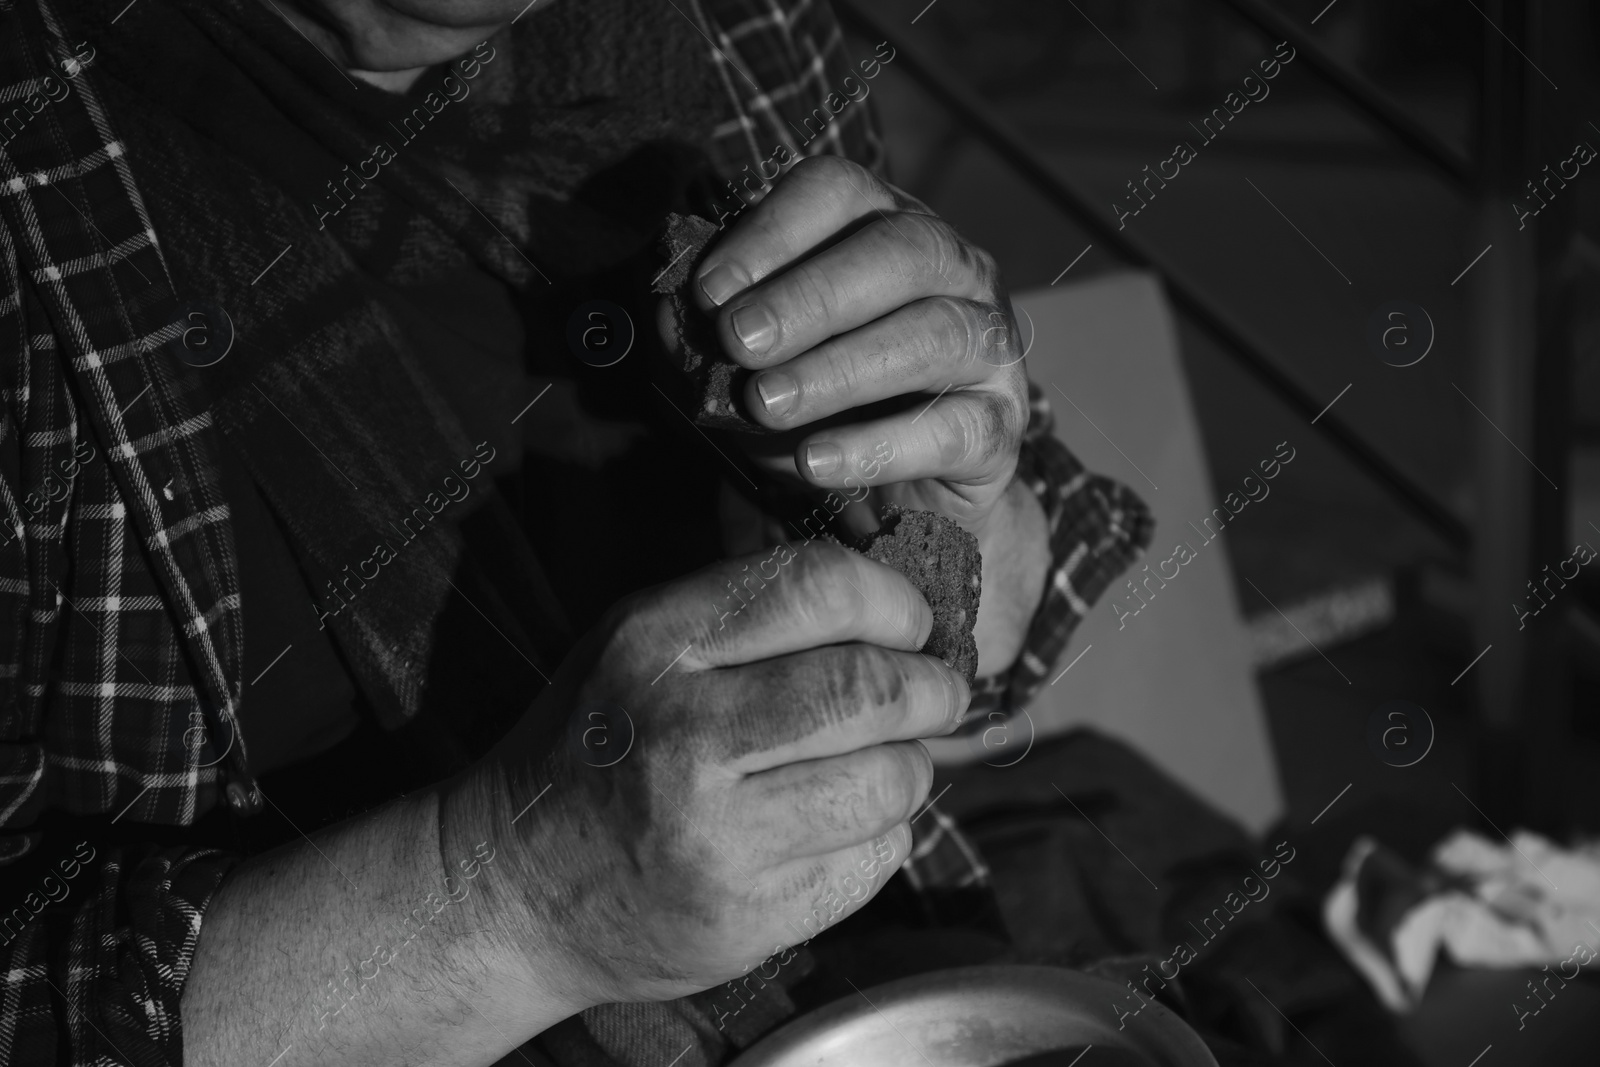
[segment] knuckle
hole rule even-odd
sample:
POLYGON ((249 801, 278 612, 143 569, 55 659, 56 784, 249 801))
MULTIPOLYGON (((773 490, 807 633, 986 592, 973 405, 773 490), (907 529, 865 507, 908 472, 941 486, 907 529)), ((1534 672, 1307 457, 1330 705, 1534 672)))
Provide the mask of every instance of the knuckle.
POLYGON ((948 276, 950 268, 963 258, 960 249, 961 243, 950 226, 937 216, 920 214, 901 214, 896 217, 888 231, 891 238, 898 235, 910 241, 920 255, 918 259, 927 263, 934 274, 942 278, 948 276))
POLYGON ((977 407, 970 403, 955 403, 940 409, 944 431, 940 436, 940 462, 947 469, 965 469, 973 464, 981 451, 982 421, 977 407))
POLYGON ((1027 403, 1024 396, 1019 396, 1014 390, 995 394, 992 403, 995 409, 994 416, 997 423, 997 440, 1005 453, 1013 452, 1025 433, 1029 414, 1027 403))
POLYGON ((1013 408, 1013 428, 1019 437, 1025 432, 1030 421, 1032 408, 1028 375, 1021 358, 1026 346, 1022 346, 1019 336, 1019 348, 1014 354, 1016 359, 999 368, 1001 372, 996 378, 1011 400, 1013 408))
POLYGON ((907 818, 926 794, 932 779, 932 766, 923 746, 912 743, 890 743, 865 750, 848 771, 841 771, 829 780, 822 802, 828 812, 825 818, 831 830, 861 837, 875 837, 888 832, 896 823, 907 818))
POLYGON ((802 808, 805 820, 813 830, 836 834, 841 833, 856 834, 875 823, 877 816, 875 793, 879 788, 870 775, 841 768, 828 771, 817 783, 816 791, 802 808))
POLYGON ((954 403, 941 410, 943 432, 939 437, 939 461, 950 469, 985 470, 1013 459, 1021 435, 1022 417, 1015 399, 1006 393, 970 391, 962 397, 962 403, 954 403))
POLYGON ((906 705, 908 679, 898 656, 880 647, 867 645, 854 648, 847 658, 848 688, 844 695, 854 712, 858 714, 878 712, 884 709, 903 709, 906 705))
MULTIPOLYGON (((724 588, 714 593, 702 616, 696 616, 690 628, 695 655, 718 656, 736 652, 743 638, 737 626, 736 610, 741 614, 743 609, 732 602, 738 599, 724 588)), ((660 684, 664 685, 671 681, 676 685, 683 680, 685 672, 681 672, 675 667, 660 678, 660 684)))
POLYGON ((1011 349, 1014 341, 1018 340, 1014 318, 1003 309, 992 304, 974 305, 974 312, 985 324, 976 347, 976 355, 990 365, 1003 368, 1014 365, 1020 361, 1020 351, 1013 353, 1011 349))
POLYGON ((989 252, 980 246, 964 243, 964 247, 971 258, 975 275, 990 292, 998 292, 1000 283, 1000 272, 998 260, 989 252))
POLYGON ((839 306, 840 295, 829 272, 818 268, 813 261, 808 260, 789 272, 780 284, 787 290, 788 301, 800 315, 813 319, 826 318, 830 311, 839 306))
POLYGON ((904 727, 920 732, 940 727, 953 716, 949 711, 949 688, 926 656, 902 656, 899 661, 905 672, 904 693, 899 710, 904 727))
POLYGON ((978 359, 988 342, 989 334, 977 308, 971 302, 946 296, 935 298, 941 320, 939 335, 943 358, 948 361, 953 355, 964 366, 978 359))
POLYGON ((941 451, 943 462, 965 469, 981 469, 1009 457, 1014 450, 1012 446, 1018 436, 1011 431, 1017 420, 1014 402, 1003 394, 973 392, 967 402, 949 406, 945 424, 949 430, 941 451))
POLYGON ((848 800, 840 806, 848 812, 847 822, 850 833, 874 834, 903 816, 904 802, 915 784, 904 758, 895 751, 894 746, 880 746, 869 752, 862 773, 852 781, 848 800))
POLYGON ((822 394, 845 398, 855 396, 865 384, 866 370, 861 359, 842 345, 828 344, 821 349, 822 360, 821 373, 817 384, 822 394))
POLYGON ((933 297, 919 300, 909 308, 908 328, 894 332, 893 353, 888 346, 881 350, 881 372, 885 380, 898 380, 913 370, 921 371, 948 367, 956 357, 964 338, 964 329, 957 321, 958 312, 947 306, 947 298, 933 297))
POLYGON ((821 662, 788 679, 797 695, 794 700, 795 728, 807 734, 812 734, 850 720, 861 713, 861 701, 859 697, 861 668, 859 658, 847 652, 825 654, 821 662))
POLYGON ((981 460, 986 463, 1007 456, 1013 438, 1012 427, 1015 421, 1015 405, 1006 395, 997 393, 984 394, 979 409, 979 452, 981 460))
POLYGON ((793 577, 797 579, 793 586, 797 609, 810 614, 817 620, 851 614, 858 610, 859 597, 851 584, 850 571, 854 569, 853 553, 843 547, 819 540, 811 545, 811 551, 800 554, 796 561, 805 561, 793 577))
POLYGON ((803 158, 794 165, 793 171, 798 174, 803 174, 807 179, 828 182, 854 179, 861 168, 844 157, 830 154, 821 154, 803 158))
POLYGON ((857 201, 864 195, 870 200, 885 198, 880 182, 870 171, 841 156, 824 154, 808 157, 796 163, 792 171, 806 188, 808 196, 814 195, 822 199, 841 204, 857 201))
POLYGON ((887 824, 910 815, 931 782, 932 770, 931 760, 924 746, 911 742, 882 746, 889 758, 885 771, 874 783, 880 792, 874 799, 877 804, 876 810, 887 824))
MULTIPOLYGON (((803 209, 788 209, 774 201, 771 209, 751 214, 746 225, 754 228, 756 239, 754 246, 758 248, 778 249, 788 252, 793 251, 797 242, 796 231, 805 222, 803 209)), ((758 284, 772 272, 771 266, 760 261, 760 257, 754 257, 756 262, 745 264, 753 285, 758 284)))

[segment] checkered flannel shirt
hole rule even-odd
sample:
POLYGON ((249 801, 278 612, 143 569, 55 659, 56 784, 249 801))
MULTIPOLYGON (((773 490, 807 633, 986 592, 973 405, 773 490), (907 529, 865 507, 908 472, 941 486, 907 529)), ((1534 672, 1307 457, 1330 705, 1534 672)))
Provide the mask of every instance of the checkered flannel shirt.
MULTIPOLYGON (((185 826, 225 801, 244 813, 260 804, 236 716, 242 688, 240 597, 232 534, 214 459, 219 442, 208 411, 164 348, 181 334, 171 277, 123 150, 96 92, 92 43, 74 39, 45 0, 0 0, 0 866, 36 851, 75 865, 69 896, 53 904, 40 886, 7 884, 0 906, 0 1062, 181 1064, 180 998, 208 903, 236 857, 184 846, 103 847, 80 865, 33 826, 51 809, 147 824, 185 826)), ((785 143, 799 155, 838 151, 876 167, 884 155, 864 107, 851 107, 802 148, 790 133, 848 70, 838 26, 821 0, 687 0, 729 97, 730 119, 715 131, 712 156, 729 176, 785 143)), ((1049 517, 1054 565, 1024 652, 1010 673, 982 681, 974 701, 974 729, 1020 705, 1043 682, 1078 618, 1150 537, 1144 507, 1120 485, 1087 474, 1051 435, 1049 410, 1038 391, 1018 474, 1039 496, 1049 517)), ((981 861, 944 814, 936 813, 911 862, 913 885, 971 884, 987 877, 981 861)))
MULTIPOLYGON (((865 108, 847 105, 811 139, 798 144, 795 133, 810 136, 814 127, 804 122, 854 69, 843 56, 842 33, 827 4, 808 0, 705 3, 694 0, 690 7, 713 45, 710 57, 736 108, 732 117, 714 130, 713 155, 727 174, 772 158, 779 144, 796 157, 839 153, 882 173, 886 165, 884 149, 865 108), (796 71, 787 78, 771 78, 770 71, 796 71)), ((977 738, 978 747, 1008 744, 995 729, 1042 686, 1077 624, 1108 585, 1149 541, 1153 524, 1144 503, 1119 483, 1089 473, 1054 435, 1054 415, 1041 389, 1029 382, 1030 417, 1016 475, 1039 497, 1050 522, 1051 575, 1020 656, 1010 671, 978 679, 964 732, 977 738)), ((892 47, 884 65, 893 65, 892 47)))

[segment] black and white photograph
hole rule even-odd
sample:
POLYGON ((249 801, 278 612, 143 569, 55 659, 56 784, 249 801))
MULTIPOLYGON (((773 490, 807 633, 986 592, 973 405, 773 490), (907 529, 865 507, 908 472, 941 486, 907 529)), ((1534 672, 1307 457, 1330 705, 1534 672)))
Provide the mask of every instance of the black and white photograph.
POLYGON ((1585 1067, 1600 1061, 1600 209, 1600 5, 1569 0, 0 0, 0 1064, 40 1067, 1585 1067))

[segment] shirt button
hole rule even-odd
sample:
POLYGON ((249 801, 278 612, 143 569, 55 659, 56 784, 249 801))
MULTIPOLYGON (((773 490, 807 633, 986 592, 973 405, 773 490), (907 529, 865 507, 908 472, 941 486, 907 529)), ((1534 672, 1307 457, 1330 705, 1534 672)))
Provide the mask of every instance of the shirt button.
POLYGON ((240 783, 236 781, 228 781, 225 791, 230 805, 239 814, 252 814, 261 807, 260 800, 253 790, 248 790, 240 783))

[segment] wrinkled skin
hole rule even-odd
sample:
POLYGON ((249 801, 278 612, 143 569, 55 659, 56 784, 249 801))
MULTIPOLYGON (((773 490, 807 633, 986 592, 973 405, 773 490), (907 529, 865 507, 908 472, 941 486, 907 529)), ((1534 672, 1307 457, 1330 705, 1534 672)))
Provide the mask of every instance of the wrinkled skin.
MULTIPOLYGON (((933 625, 929 606, 898 572, 834 545, 815 541, 777 559, 777 573, 726 626, 708 608, 755 557, 729 561, 625 599, 580 643, 522 722, 446 800, 444 819, 464 844, 479 825, 497 828, 498 863, 514 871, 533 951, 570 962, 572 983, 593 1003, 676 997, 724 981, 858 909, 877 892, 910 852, 910 819, 925 802, 933 769, 919 738, 948 733, 965 713, 970 694, 964 679, 935 658, 915 652, 933 625), (566 734, 575 716, 585 728, 597 703, 607 706, 617 749, 574 746, 566 734), (632 746, 624 749, 627 731, 617 707, 633 726, 632 746)), ((446 833, 445 855, 461 850, 446 833)))
POLYGON ((911 197, 842 156, 816 156, 796 162, 760 202, 743 210, 709 250, 698 271, 694 299, 712 316, 728 358, 753 371, 742 399, 754 419, 783 436, 742 438, 748 450, 772 470, 798 477, 819 490, 854 491, 875 457, 894 456, 871 480, 878 498, 852 515, 860 533, 873 527, 865 517, 882 501, 943 513, 983 539, 1012 477, 1028 417, 1027 388, 1011 307, 993 258, 911 197), (898 398, 897 412, 849 416, 858 409, 898 398))
MULTIPOLYGON (((440 818, 443 855, 465 855, 489 831, 514 888, 478 891, 514 897, 498 921, 537 958, 554 961, 575 1004, 680 997, 737 975, 862 907, 910 853, 910 819, 925 801, 933 769, 921 739, 949 733, 968 705, 965 679, 917 651, 933 624, 929 607, 901 575, 820 541, 801 548, 740 614, 717 628, 727 582, 765 556, 729 561, 624 600, 579 645, 517 728, 443 794, 440 818), (607 767, 589 766, 566 740, 567 722, 597 701, 623 708, 637 732, 627 756, 607 767)), ((734 284, 698 293, 732 358, 759 371, 746 404, 789 440, 780 454, 751 447, 760 460, 821 490, 839 488, 859 457, 890 441, 894 458, 872 482, 887 500, 946 513, 980 538, 986 597, 978 622, 981 670, 1001 669, 1013 659, 1048 562, 1043 511, 1011 478, 1028 409, 1013 319, 992 259, 913 199, 841 159, 797 163, 762 203, 747 210, 707 257, 705 271, 725 266, 734 284), (752 348, 735 329, 738 310, 753 305, 771 313, 772 343, 752 348), (760 389, 778 367, 798 384, 790 405, 767 410, 760 389), (851 408, 907 395, 905 412, 852 424, 851 408), (826 471, 812 448, 833 443, 841 461, 826 471)), ((403 91, 427 66, 457 58, 531 7, 526 0, 261 0, 292 23, 332 61, 373 85, 403 91)), ((862 504, 846 520, 870 529, 862 504)))

